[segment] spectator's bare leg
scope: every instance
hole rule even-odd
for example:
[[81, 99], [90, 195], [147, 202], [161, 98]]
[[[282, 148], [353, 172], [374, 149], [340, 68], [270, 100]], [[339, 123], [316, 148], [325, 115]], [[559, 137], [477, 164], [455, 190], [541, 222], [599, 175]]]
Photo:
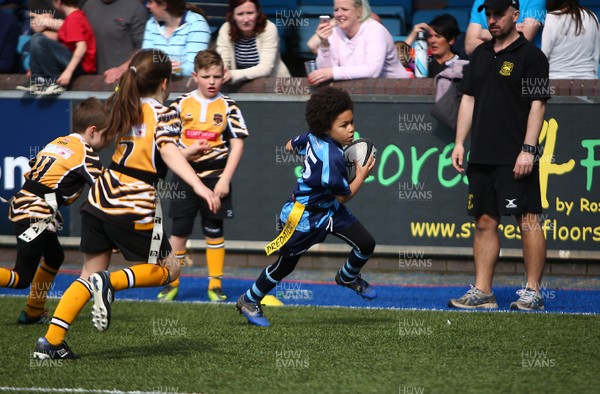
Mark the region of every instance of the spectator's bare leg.
[[495, 267], [499, 255], [500, 247], [500, 243], [497, 231], [499, 223], [499, 218], [485, 214], [476, 218], [475, 222], [476, 226], [474, 238], [474, 253], [476, 282], [475, 286], [480, 290], [486, 294], [490, 294]]

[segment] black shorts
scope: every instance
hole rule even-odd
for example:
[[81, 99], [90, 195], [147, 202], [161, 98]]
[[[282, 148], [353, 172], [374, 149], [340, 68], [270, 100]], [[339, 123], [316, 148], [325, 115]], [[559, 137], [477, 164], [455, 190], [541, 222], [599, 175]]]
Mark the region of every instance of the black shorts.
[[[232, 188], [231, 184], [229, 194], [221, 199], [221, 206], [218, 212], [215, 213], [211, 212], [206, 201], [194, 193], [193, 189], [185, 182], [175, 175], [170, 179], [169, 189], [174, 189], [173, 197], [170, 202], [169, 217], [173, 218], [182, 217], [194, 217], [199, 213], [203, 218], [216, 219], [229, 219], [234, 217], [232, 201]], [[220, 178], [203, 178], [202, 181], [209, 189], [213, 190]], [[167, 202], [168, 198], [160, 198]], [[167, 197], [170, 192], [163, 194]]]
[[[143, 231], [131, 229], [125, 227], [102, 221], [96, 217], [82, 211], [82, 224], [80, 250], [85, 253], [95, 254], [118, 248], [127, 261], [138, 262], [148, 261], [152, 237], [152, 231]], [[166, 235], [163, 234], [159, 256], [159, 259], [165, 259], [171, 251], [171, 246]]]
[[531, 174], [518, 180], [514, 178], [513, 166], [504, 165], [500, 166], [476, 164], [468, 164], [467, 175], [469, 182], [468, 215], [477, 217], [486, 214], [497, 217], [504, 215], [511, 215], [529, 213], [541, 214], [542, 210], [539, 177], [539, 168], [535, 165]]
[[[329, 233], [337, 234], [357, 222], [356, 217], [343, 205], [332, 215], [331, 220], [323, 219], [324, 213], [313, 212], [309, 212], [309, 219], [311, 223], [321, 222], [320, 226], [311, 227], [309, 232], [304, 232], [296, 230], [287, 242], [280, 249], [281, 254], [287, 256], [292, 256], [301, 254], [308, 250], [312, 246], [323, 242]], [[279, 221], [282, 228], [286, 224]], [[286, 204], [284, 207], [290, 205]]]

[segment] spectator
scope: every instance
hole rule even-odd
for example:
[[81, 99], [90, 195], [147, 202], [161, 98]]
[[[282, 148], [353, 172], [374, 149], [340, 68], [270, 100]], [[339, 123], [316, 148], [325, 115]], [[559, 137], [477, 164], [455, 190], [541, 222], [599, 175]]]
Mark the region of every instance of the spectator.
[[548, 58], [550, 65], [549, 78], [554, 79], [598, 79], [598, 66], [600, 58], [600, 33], [598, 19], [592, 11], [581, 6], [577, 0], [547, 0], [547, 7], [548, 12], [542, 38], [542, 50]]
[[[17, 89], [36, 94], [49, 95], [62, 93], [75, 77], [82, 74], [92, 74], [96, 72], [96, 46], [94, 33], [84, 12], [77, 8], [77, 0], [55, 0], [55, 7], [66, 15], [65, 21], [61, 23], [57, 33], [57, 42], [40, 32], [33, 35], [30, 44], [31, 59], [30, 64], [32, 78], [28, 86], [18, 86]], [[44, 20], [50, 19], [44, 16]], [[45, 22], [42, 26], [48, 26]]]
[[[318, 51], [320, 40], [319, 36], [315, 33], [307, 42], [307, 46], [314, 55], [318, 54]], [[381, 23], [381, 19], [376, 13], [372, 12], [371, 13], [371, 18], [376, 21]], [[329, 20], [333, 27], [334, 25], [335, 27], [336, 23], [335, 19], [333, 20]]]
[[329, 22], [320, 23], [316, 32], [320, 39], [317, 60], [318, 69], [310, 73], [308, 77], [309, 83], [315, 85], [331, 80], [345, 80], [363, 78], [409, 78], [409, 75], [400, 62], [393, 41], [392, 37], [385, 27], [371, 18], [371, 12], [368, 0], [334, 0], [334, 18], [337, 22], [335, 27]]
[[238, 83], [262, 77], [290, 77], [290, 73], [281, 59], [279, 51], [279, 37], [276, 25], [268, 20], [261, 8], [258, 0], [229, 0], [229, 10], [226, 16], [227, 20], [220, 28], [217, 39], [217, 51], [222, 57], [225, 67], [224, 83]]
[[457, 21], [451, 14], [442, 14], [435, 17], [429, 24], [421, 23], [415, 25], [413, 29], [405, 41], [408, 45], [412, 45], [416, 38], [417, 32], [422, 31], [426, 33], [430, 58], [428, 64], [428, 77], [433, 78], [443, 70], [459, 59], [459, 55], [455, 53], [453, 47], [460, 32]]
[[8, 13], [0, 12], [0, 73], [10, 73], [16, 71], [17, 49], [19, 33], [19, 26], [17, 18], [13, 15]]
[[[465, 143], [470, 133], [471, 139], [467, 173], [469, 184], [467, 212], [475, 218], [474, 245], [475, 285], [460, 298], [450, 300], [448, 306], [469, 309], [499, 307], [492, 289], [494, 270], [501, 250], [498, 230], [502, 216], [514, 216], [520, 230], [527, 283], [523, 289], [517, 291], [519, 299], [511, 303], [510, 308], [522, 310], [544, 310], [544, 304], [540, 289], [546, 254], [546, 242], [541, 224], [542, 205], [541, 200], [539, 159], [540, 149], [538, 142], [544, 121], [546, 102], [550, 97], [548, 86], [548, 61], [540, 49], [517, 32], [518, 6], [513, 0], [486, 0], [480, 8], [486, 8], [486, 16], [493, 39], [477, 47], [473, 54], [460, 85], [463, 94], [458, 115], [457, 130], [452, 156], [453, 168], [464, 174]], [[535, 86], [534, 94], [523, 90], [524, 83]]]
[[186, 5], [185, 0], [149, 0], [147, 6], [153, 16], [147, 21], [142, 45], [142, 49], [159, 49], [165, 52], [171, 61], [174, 75], [191, 76], [194, 69], [194, 59], [197, 52], [208, 48], [210, 40], [210, 29], [201, 9], [193, 5]]
[[143, 40], [145, 25], [148, 19], [148, 12], [139, 0], [87, 0], [82, 9], [86, 14], [94, 31], [97, 43], [97, 72], [104, 75], [106, 83], [111, 84], [117, 81], [123, 73], [127, 70], [130, 58], [136, 50], [141, 48]]
[[[53, 18], [57, 19], [64, 20], [65, 16], [61, 11], [56, 10], [53, 6], [53, 0], [28, 0], [27, 5], [31, 13], [40, 14], [47, 14]], [[84, 1], [79, 1], [80, 4]]]
[[[519, 18], [517, 21], [517, 30], [523, 34], [529, 41], [533, 41], [540, 27], [543, 25], [546, 11], [544, 0], [512, 0], [513, 5], [520, 10]], [[485, 14], [477, 9], [483, 4], [484, 0], [475, 0], [472, 8], [470, 22], [467, 29], [465, 41], [465, 52], [469, 56], [477, 46], [483, 42], [491, 40], [492, 36], [489, 32]]]

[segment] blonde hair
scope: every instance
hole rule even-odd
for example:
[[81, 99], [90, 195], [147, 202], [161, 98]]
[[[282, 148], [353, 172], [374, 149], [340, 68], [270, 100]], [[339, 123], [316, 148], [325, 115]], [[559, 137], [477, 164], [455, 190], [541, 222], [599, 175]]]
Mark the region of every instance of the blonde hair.
[[360, 19], [359, 19], [361, 23], [371, 17], [371, 8], [368, 0], [354, 0], [354, 6], [357, 7], [362, 7], [362, 13]]

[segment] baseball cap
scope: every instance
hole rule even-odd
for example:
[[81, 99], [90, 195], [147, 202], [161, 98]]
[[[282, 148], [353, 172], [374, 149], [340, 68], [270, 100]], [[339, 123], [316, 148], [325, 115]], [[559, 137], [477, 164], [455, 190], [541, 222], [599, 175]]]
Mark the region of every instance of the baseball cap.
[[519, 8], [519, 0], [485, 0], [483, 4], [478, 7], [477, 11], [482, 12], [485, 8], [489, 8], [498, 11], [503, 11], [510, 6], [511, 6], [518, 10]]

